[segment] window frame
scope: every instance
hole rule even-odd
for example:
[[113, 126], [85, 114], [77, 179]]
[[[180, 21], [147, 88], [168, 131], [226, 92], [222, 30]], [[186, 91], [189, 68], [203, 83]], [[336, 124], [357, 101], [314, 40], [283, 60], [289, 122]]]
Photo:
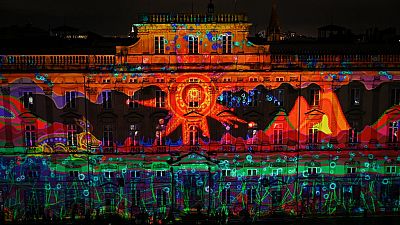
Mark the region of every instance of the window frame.
[[225, 54], [232, 54], [233, 46], [232, 47], [233, 43], [233, 38], [232, 34], [223, 34], [222, 37], [222, 53]]
[[[36, 138], [37, 140], [36, 130], [36, 126], [33, 124], [27, 124], [25, 125], [24, 136], [24, 143], [26, 147], [36, 147], [37, 145]], [[28, 139], [29, 136], [29, 141]]]
[[65, 107], [69, 109], [76, 109], [76, 100], [77, 92], [75, 91], [66, 91], [65, 94]]
[[199, 37], [195, 35], [188, 35], [188, 54], [197, 54], [201, 53], [199, 51], [200, 48], [199, 47]]
[[78, 142], [77, 136], [78, 132], [78, 128], [76, 124], [67, 124], [67, 145], [70, 146], [77, 146]]
[[320, 107], [321, 93], [321, 89], [319, 88], [313, 88], [310, 90], [310, 94], [311, 106], [314, 107]]
[[391, 143], [398, 143], [400, 139], [398, 136], [399, 134], [399, 129], [400, 119], [399, 121], [395, 121], [389, 122], [388, 131], [388, 142]]
[[253, 168], [251, 169], [247, 169], [247, 176], [257, 176], [258, 172], [258, 170]]
[[112, 91], [110, 90], [105, 90], [101, 92], [102, 94], [102, 102], [103, 100], [102, 105], [103, 109], [112, 109]]
[[[281, 123], [276, 123], [274, 124], [273, 133], [273, 141], [274, 145], [282, 145], [283, 143], [283, 124]], [[275, 137], [279, 136], [278, 137], [278, 138]]]
[[396, 105], [400, 105], [400, 88], [392, 88], [391, 93], [391, 100], [390, 98], [391, 104], [389, 105], [393, 106]]
[[128, 108], [131, 109], [138, 109], [140, 105], [139, 103], [140, 101], [140, 92], [138, 91], [129, 91], [128, 96]]
[[[102, 143], [103, 147], [114, 147], [114, 143], [113, 126], [110, 124], [105, 124], [103, 128], [103, 141]], [[107, 138], [107, 142], [106, 140]]]
[[361, 89], [356, 87], [350, 89], [350, 102], [352, 107], [356, 107], [361, 106]]
[[156, 90], [155, 93], [155, 99], [156, 97], [155, 102], [156, 108], [165, 108], [166, 102], [166, 93], [164, 91], [160, 90]]
[[162, 35], [158, 35], [154, 36], [154, 54], [165, 54], [165, 37]]
[[24, 109], [32, 110], [34, 105], [35, 100], [33, 95], [33, 91], [23, 91], [22, 94], [22, 101]]
[[[188, 92], [188, 106], [191, 108], [198, 108], [200, 107], [201, 97], [201, 90], [200, 90], [196, 88], [191, 88]], [[194, 92], [196, 93], [194, 97], [193, 91]]]
[[316, 144], [320, 143], [320, 138], [319, 129], [314, 127], [314, 124], [313, 126], [309, 127], [308, 131], [308, 135], [307, 140], [309, 144]]

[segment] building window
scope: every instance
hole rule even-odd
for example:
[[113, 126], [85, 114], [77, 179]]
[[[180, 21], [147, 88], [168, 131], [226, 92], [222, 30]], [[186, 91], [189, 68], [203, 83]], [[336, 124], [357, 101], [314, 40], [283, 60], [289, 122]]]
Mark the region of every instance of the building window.
[[223, 204], [230, 204], [231, 202], [231, 196], [230, 189], [226, 188], [224, 188], [221, 193], [221, 195], [222, 199], [221, 199]]
[[166, 175], [166, 170], [157, 170], [156, 173], [156, 177], [165, 177]]
[[115, 172], [111, 171], [105, 171], [104, 173], [104, 177], [108, 179], [114, 178], [115, 176]]
[[252, 138], [256, 137], [258, 129], [257, 127], [258, 127], [257, 123], [251, 121], [251, 122], [248, 123], [248, 136], [246, 137], [251, 138]]
[[167, 194], [166, 190], [162, 189], [158, 189], [157, 188], [156, 193], [157, 206], [163, 206], [167, 204], [167, 198], [168, 192]]
[[77, 179], [79, 175], [79, 171], [69, 171], [69, 178], [72, 179]]
[[317, 143], [321, 142], [319, 140], [319, 131], [317, 127], [311, 127], [310, 129], [309, 127], [308, 138], [308, 143]]
[[257, 176], [257, 169], [247, 169], [247, 175], [250, 176]]
[[23, 95], [22, 99], [24, 108], [27, 109], [32, 110], [33, 108], [34, 101], [33, 94], [32, 92], [28, 91], [24, 92], [23, 91]]
[[157, 130], [156, 133], [156, 145], [159, 146], [164, 146], [164, 140], [163, 131], [161, 130]]
[[226, 177], [231, 176], [231, 170], [229, 169], [222, 169], [221, 172], [221, 176]]
[[25, 144], [27, 147], [31, 147], [36, 146], [36, 133], [35, 126], [31, 125], [26, 125], [25, 128]]
[[134, 191], [133, 189], [132, 198], [132, 205], [135, 206], [139, 206], [141, 202], [141, 194], [140, 190], [135, 189]]
[[351, 102], [351, 106], [359, 106], [361, 103], [361, 92], [359, 88], [351, 88], [350, 93]]
[[222, 45], [223, 53], [226, 54], [231, 54], [232, 52], [232, 35], [230, 34], [226, 34], [222, 36]]
[[141, 178], [141, 171], [137, 170], [132, 171], [130, 172], [131, 178]]
[[320, 102], [320, 89], [312, 89], [310, 90], [311, 106], [319, 106]]
[[348, 136], [349, 138], [349, 143], [358, 143], [359, 141], [359, 132], [356, 131], [356, 129], [358, 126], [358, 122], [352, 122], [351, 127], [349, 130]]
[[67, 142], [68, 146], [76, 146], [77, 144], [77, 126], [74, 124], [68, 124], [67, 127]]
[[276, 169], [272, 169], [272, 176], [277, 176], [283, 173], [281, 172], [283, 171], [282, 168], [278, 168]]
[[188, 81], [190, 83], [199, 83], [199, 82], [198, 78], [189, 78]]
[[111, 79], [109, 78], [103, 78], [102, 81], [103, 84], [110, 84], [111, 83]]
[[27, 175], [28, 179], [32, 180], [33, 179], [38, 179], [39, 177], [39, 173], [40, 175], [39, 170], [41, 169], [35, 168], [31, 168], [33, 169], [29, 169], [27, 172]]
[[140, 95], [138, 91], [136, 92], [129, 92], [128, 101], [128, 107], [131, 109], [135, 109], [139, 108], [139, 99], [140, 99], [139, 97]]
[[165, 49], [164, 48], [164, 37], [162, 36], [155, 36], [154, 38], [155, 54], [164, 54]]
[[156, 90], [156, 106], [157, 108], [161, 108], [165, 107], [165, 99], [166, 95], [164, 91], [160, 90]]
[[258, 78], [256, 77], [250, 77], [249, 80], [249, 82], [258, 82]]
[[227, 107], [232, 107], [232, 92], [230, 91], [223, 91], [221, 95], [220, 97], [219, 95], [219, 100], [221, 103], [223, 105]]
[[247, 202], [248, 204], [252, 204], [256, 203], [257, 193], [257, 192], [256, 188], [253, 188], [253, 187], [247, 190]]
[[395, 174], [396, 172], [396, 166], [386, 166], [385, 169], [386, 173], [389, 174]]
[[393, 90], [392, 88], [391, 95], [391, 103], [392, 107], [394, 105], [399, 105], [400, 103], [400, 88], [394, 88]]
[[103, 137], [103, 146], [106, 147], [112, 147], [113, 145], [113, 135], [112, 126], [110, 125], [106, 125], [104, 126]]
[[196, 36], [191, 35], [188, 37], [189, 47], [188, 45], [189, 50], [189, 54], [198, 54], [199, 52], [199, 38]]
[[273, 138], [274, 144], [279, 145], [283, 144], [283, 124], [279, 123], [275, 123], [277, 124], [274, 124], [273, 134]]
[[357, 172], [357, 168], [355, 167], [347, 167], [347, 174], [355, 174]]
[[277, 89], [275, 90], [274, 91], [274, 95], [275, 99], [273, 99], [275, 106], [282, 107], [284, 106], [284, 93], [285, 95], [284, 89]]
[[389, 134], [388, 139], [389, 137], [388, 142], [390, 143], [394, 143], [398, 142], [399, 138], [398, 137], [398, 132], [400, 125], [400, 121], [396, 121], [394, 122], [390, 122], [389, 125]]
[[156, 145], [159, 146], [164, 146], [165, 144], [165, 134], [164, 136], [165, 128], [164, 119], [159, 119], [158, 122], [156, 129]]
[[196, 108], [197, 108], [201, 105], [199, 103], [200, 101], [201, 96], [200, 98], [201, 93], [200, 90], [199, 90], [195, 88], [191, 88], [188, 93], [188, 97], [189, 107]]
[[189, 145], [193, 146], [197, 146], [198, 144], [199, 135], [198, 128], [196, 125], [192, 125], [190, 126], [189, 127]]
[[74, 91], [66, 91], [65, 96], [66, 107], [69, 108], [70, 108], [74, 109], [76, 106], [76, 92]]
[[130, 144], [132, 146], [139, 146], [140, 140], [139, 132], [139, 128], [138, 124], [131, 124], [129, 128], [129, 132]]
[[111, 91], [103, 91], [102, 94], [103, 105], [103, 109], [111, 109], [112, 107]]
[[321, 172], [321, 168], [319, 167], [308, 167], [307, 170], [308, 174], [311, 175], [317, 174]]
[[223, 80], [223, 82], [231, 82], [231, 78], [229, 77], [224, 77]]
[[248, 97], [249, 102], [249, 106], [252, 107], [256, 107], [258, 102], [258, 90], [250, 90], [249, 93], [249, 99]]

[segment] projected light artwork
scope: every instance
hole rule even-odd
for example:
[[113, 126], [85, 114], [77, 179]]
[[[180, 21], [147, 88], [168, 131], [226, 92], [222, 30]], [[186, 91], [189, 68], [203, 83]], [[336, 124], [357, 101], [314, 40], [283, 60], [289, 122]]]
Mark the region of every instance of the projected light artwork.
[[250, 25], [244, 15], [213, 15], [159, 14], [143, 16], [133, 28], [138, 37], [133, 44], [113, 46], [114, 54], [56, 55], [1, 55], [0, 138], [0, 205], [7, 221], [53, 217], [61, 219], [94, 218], [99, 215], [116, 214], [129, 219], [145, 212], [152, 218], [165, 218], [177, 212], [186, 213], [197, 211], [209, 215], [216, 215], [222, 212], [235, 218], [245, 208], [252, 216], [263, 217], [278, 212], [290, 215], [355, 215], [361, 213], [376, 214], [398, 212], [400, 208], [400, 161], [398, 133], [400, 129], [400, 89], [399, 54], [383, 53], [375, 56], [384, 63], [384, 68], [375, 68], [370, 55], [324, 54], [305, 53], [301, 51], [284, 52], [278, 45], [253, 43], [247, 39]]

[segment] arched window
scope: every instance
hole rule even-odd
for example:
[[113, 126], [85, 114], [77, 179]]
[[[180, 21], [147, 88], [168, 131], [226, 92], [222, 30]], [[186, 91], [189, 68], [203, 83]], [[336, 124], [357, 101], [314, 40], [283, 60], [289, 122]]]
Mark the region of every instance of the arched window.
[[190, 146], [194, 146], [198, 145], [198, 141], [199, 137], [198, 132], [198, 127], [195, 125], [190, 125], [189, 128], [189, 144]]
[[189, 107], [198, 108], [200, 104], [200, 90], [196, 89], [197, 88], [194, 88], [190, 89], [188, 93], [188, 97]]

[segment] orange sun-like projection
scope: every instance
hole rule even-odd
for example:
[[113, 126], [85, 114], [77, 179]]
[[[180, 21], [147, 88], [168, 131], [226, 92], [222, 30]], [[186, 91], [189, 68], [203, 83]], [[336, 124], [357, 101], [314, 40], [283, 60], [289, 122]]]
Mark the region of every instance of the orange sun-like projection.
[[[210, 117], [226, 125], [233, 125], [239, 123], [248, 123], [231, 113], [225, 113], [224, 116], [218, 116], [223, 112], [228, 110], [228, 108], [222, 105], [217, 103], [216, 99], [222, 92], [222, 90], [217, 90], [210, 78], [199, 74], [188, 74], [177, 77], [175, 82], [168, 87], [167, 93], [168, 99], [167, 103], [171, 112], [172, 117], [170, 118], [165, 130], [167, 135], [173, 132], [181, 125], [183, 129], [183, 143], [189, 143], [189, 132], [193, 130], [194, 125], [203, 137], [209, 137], [210, 133], [210, 128], [207, 122], [207, 117]], [[150, 105], [150, 102], [145, 102], [144, 105]]]

